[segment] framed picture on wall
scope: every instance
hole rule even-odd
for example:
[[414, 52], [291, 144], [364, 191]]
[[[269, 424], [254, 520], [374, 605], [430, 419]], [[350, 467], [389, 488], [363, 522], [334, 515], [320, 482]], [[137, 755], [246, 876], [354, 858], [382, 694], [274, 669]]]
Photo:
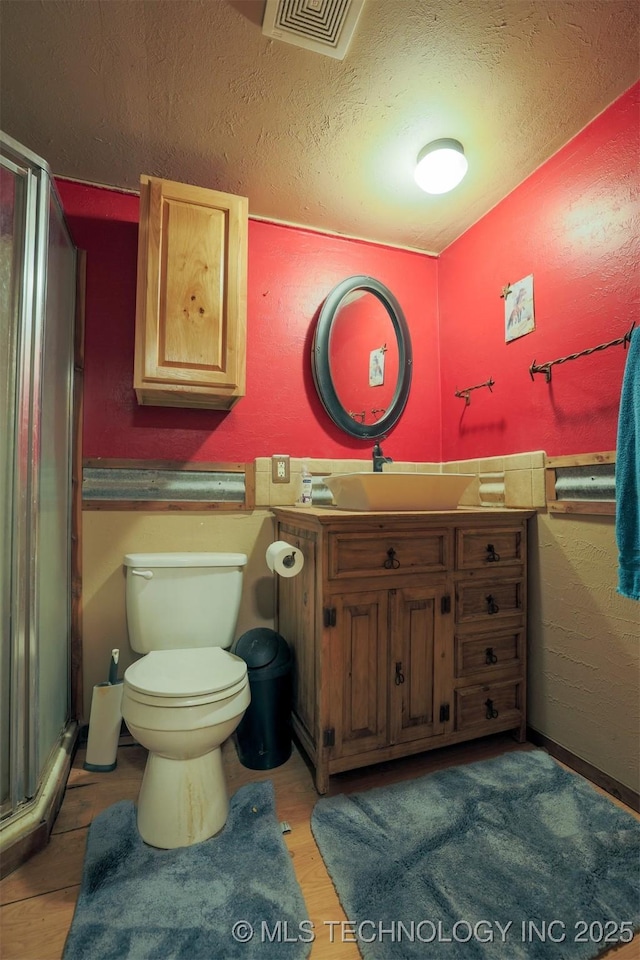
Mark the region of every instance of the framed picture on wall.
[[380, 386], [384, 384], [384, 378], [385, 348], [379, 348], [370, 352], [369, 371], [369, 386]]
[[535, 323], [533, 293], [533, 275], [531, 274], [511, 286], [505, 297], [505, 342], [509, 342], [531, 332], [535, 329]]

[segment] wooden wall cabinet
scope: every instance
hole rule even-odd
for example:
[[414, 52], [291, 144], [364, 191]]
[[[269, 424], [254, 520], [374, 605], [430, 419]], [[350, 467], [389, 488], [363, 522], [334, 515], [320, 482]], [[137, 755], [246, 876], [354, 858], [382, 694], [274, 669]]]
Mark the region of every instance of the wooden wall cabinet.
[[245, 393], [248, 202], [246, 198], [142, 175], [141, 180], [136, 319], [134, 386], [139, 404], [230, 409]]
[[294, 650], [293, 728], [314, 766], [318, 793], [326, 792], [331, 774], [511, 729], [520, 741], [526, 736], [526, 524], [532, 512], [472, 510], [432, 513], [359, 513], [323, 508], [274, 508], [278, 538], [292, 543], [304, 555], [305, 565], [297, 578], [278, 579], [277, 628]]

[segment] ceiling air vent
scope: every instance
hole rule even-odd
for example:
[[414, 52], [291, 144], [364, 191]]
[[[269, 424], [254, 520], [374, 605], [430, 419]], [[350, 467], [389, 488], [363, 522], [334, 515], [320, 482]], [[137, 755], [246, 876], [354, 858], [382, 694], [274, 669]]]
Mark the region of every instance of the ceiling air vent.
[[263, 34], [273, 38], [341, 60], [345, 57], [365, 0], [266, 0], [263, 22]]

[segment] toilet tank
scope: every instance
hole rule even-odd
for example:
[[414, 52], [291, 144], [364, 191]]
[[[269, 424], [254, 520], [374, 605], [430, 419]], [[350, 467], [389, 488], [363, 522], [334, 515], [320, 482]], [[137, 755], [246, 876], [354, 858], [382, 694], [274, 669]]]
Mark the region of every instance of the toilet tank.
[[228, 649], [234, 638], [241, 601], [243, 572], [248, 556], [240, 553], [144, 553], [125, 555], [124, 560], [126, 575], [125, 587], [127, 623], [130, 643], [133, 650], [142, 654], [157, 650], [220, 646]]

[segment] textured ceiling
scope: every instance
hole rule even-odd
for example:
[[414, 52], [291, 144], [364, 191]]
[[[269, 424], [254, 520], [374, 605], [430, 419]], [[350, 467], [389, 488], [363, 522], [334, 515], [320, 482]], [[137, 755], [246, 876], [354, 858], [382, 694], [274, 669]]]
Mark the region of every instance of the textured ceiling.
[[[0, 3], [1, 81], [0, 122], [4, 131], [46, 159], [56, 175], [136, 190], [141, 172], [248, 196], [249, 214], [432, 252], [440, 252], [639, 78], [640, 3], [629, 0], [366, 0], [351, 46], [342, 62], [262, 35], [263, 0], [46, 0], [4, 0]], [[440, 137], [455, 137], [464, 143], [470, 169], [461, 186], [447, 196], [429, 197], [412, 181], [415, 158], [423, 144]]]

